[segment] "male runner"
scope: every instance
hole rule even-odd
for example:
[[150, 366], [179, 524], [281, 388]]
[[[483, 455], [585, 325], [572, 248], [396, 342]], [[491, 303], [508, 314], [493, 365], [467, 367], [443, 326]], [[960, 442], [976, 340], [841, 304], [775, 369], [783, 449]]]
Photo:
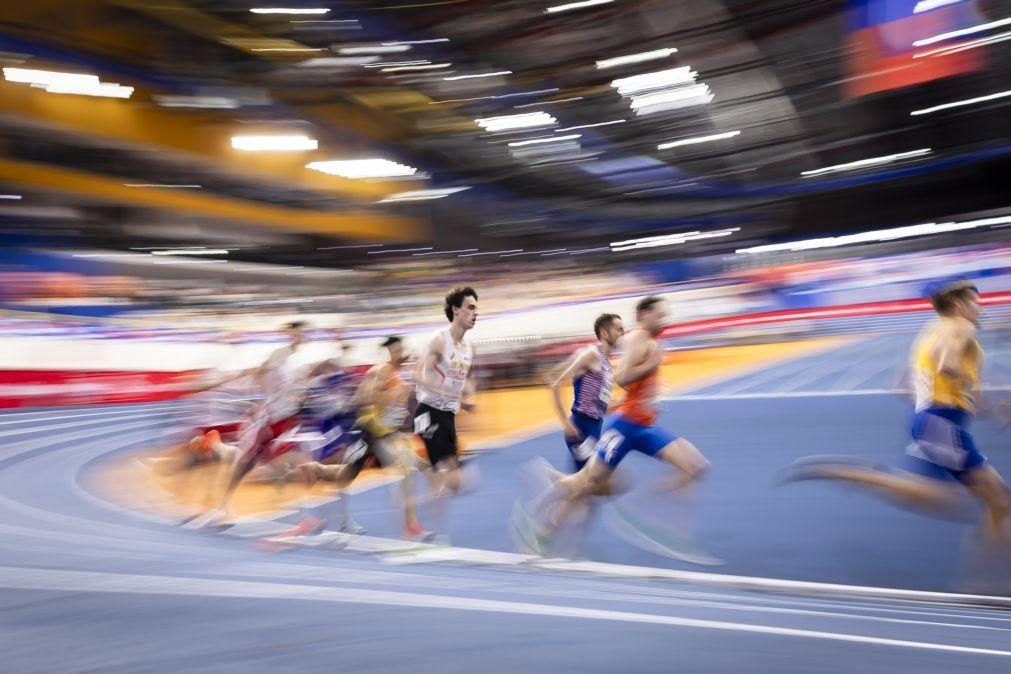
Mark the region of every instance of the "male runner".
[[[627, 395], [614, 416], [606, 421], [595, 452], [585, 466], [576, 474], [559, 478], [548, 493], [540, 499], [541, 507], [524, 522], [518, 522], [518, 528], [529, 548], [543, 555], [548, 548], [551, 538], [578, 503], [594, 495], [607, 495], [611, 493], [613, 472], [630, 451], [638, 451], [657, 458], [677, 468], [678, 472], [664, 487], [670, 491], [682, 489], [696, 482], [708, 471], [709, 463], [691, 442], [655, 425], [660, 392], [660, 368], [664, 355], [656, 340], [667, 323], [665, 304], [661, 297], [651, 296], [638, 301], [635, 314], [640, 327], [624, 336], [625, 352], [614, 375], [615, 382], [625, 390]], [[664, 541], [650, 540], [651, 547], [668, 555], [691, 561], [702, 561], [707, 558], [698, 553], [679, 550]], [[522, 510], [518, 514], [522, 519], [526, 513]]]
[[417, 363], [415, 374], [417, 406], [414, 416], [414, 430], [424, 441], [431, 466], [432, 494], [440, 529], [444, 530], [448, 501], [461, 490], [463, 482], [458, 453], [458, 444], [455, 417], [459, 410], [472, 411], [474, 407], [473, 398], [475, 388], [472, 368], [474, 349], [465, 334], [475, 326], [478, 314], [478, 295], [472, 287], [457, 287], [445, 296], [444, 312], [450, 324], [448, 328], [436, 332], [427, 343]]
[[[407, 406], [410, 390], [400, 377], [400, 370], [407, 360], [402, 338], [392, 335], [381, 344], [389, 352], [388, 360], [372, 367], [366, 374], [358, 391], [357, 400], [361, 410], [354, 430], [351, 434], [352, 440], [345, 451], [340, 465], [328, 465], [319, 461], [302, 464], [297, 469], [299, 477], [311, 484], [318, 480], [333, 482], [342, 490], [351, 484], [372, 457], [384, 467], [398, 465], [404, 472], [401, 496], [406, 538], [425, 539], [428, 535], [416, 518], [413, 495], [411, 489], [411, 475], [415, 462], [408, 456], [409, 450], [400, 431], [407, 414]], [[339, 529], [345, 533], [364, 534], [365, 530], [351, 519], [347, 512], [346, 495], [342, 494], [341, 499], [344, 509], [343, 525]]]
[[784, 481], [826, 479], [858, 484], [902, 505], [943, 511], [952, 507], [959, 495], [955, 485], [960, 483], [986, 508], [985, 530], [992, 539], [1002, 538], [1001, 527], [1011, 509], [1007, 487], [999, 473], [978, 450], [967, 428], [977, 409], [983, 350], [976, 334], [981, 315], [980, 296], [975, 286], [965, 280], [934, 284], [927, 292], [939, 318], [925, 326], [912, 347], [910, 365], [913, 372], [916, 411], [911, 429], [912, 441], [907, 445], [903, 462], [904, 471], [893, 473], [875, 467], [841, 463], [838, 458], [817, 456], [799, 460], [786, 470]]
[[[619, 315], [606, 313], [601, 315], [594, 321], [595, 344], [581, 348], [565, 363], [564, 368], [550, 383], [555, 411], [563, 427], [565, 440], [576, 471], [581, 470], [591, 455], [600, 436], [604, 415], [608, 412], [612, 393], [613, 375], [610, 357], [616, 345], [624, 334], [623, 324]], [[574, 393], [570, 414], [566, 417], [561, 398], [561, 388], [563, 383], [571, 379]]]

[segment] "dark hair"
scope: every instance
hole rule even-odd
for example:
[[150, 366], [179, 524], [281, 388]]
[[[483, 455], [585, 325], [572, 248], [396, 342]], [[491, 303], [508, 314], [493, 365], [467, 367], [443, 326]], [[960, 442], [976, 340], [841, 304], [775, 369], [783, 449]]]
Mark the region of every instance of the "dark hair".
[[395, 335], [387, 337], [382, 343], [381, 346], [384, 348], [389, 348], [394, 345], [402, 342], [402, 337]]
[[972, 294], [979, 294], [976, 286], [968, 281], [958, 281], [941, 287], [931, 294], [930, 299], [935, 310], [940, 314], [950, 313], [954, 308], [956, 302], [969, 299]]
[[461, 308], [464, 298], [470, 296], [477, 300], [478, 296], [475, 290], [469, 286], [465, 287], [454, 287], [445, 297], [444, 311], [448, 321], [452, 322], [453, 318], [453, 308]]
[[641, 313], [650, 309], [657, 304], [664, 300], [658, 296], [647, 296], [639, 301], [636, 306], [636, 310], [637, 314]]
[[597, 317], [594, 323], [594, 330], [595, 336], [599, 339], [603, 330], [610, 328], [616, 320], [620, 320], [620, 315], [609, 313], [603, 313]]
[[299, 320], [287, 323], [283, 326], [284, 330], [288, 330], [303, 329], [307, 327], [307, 322]]

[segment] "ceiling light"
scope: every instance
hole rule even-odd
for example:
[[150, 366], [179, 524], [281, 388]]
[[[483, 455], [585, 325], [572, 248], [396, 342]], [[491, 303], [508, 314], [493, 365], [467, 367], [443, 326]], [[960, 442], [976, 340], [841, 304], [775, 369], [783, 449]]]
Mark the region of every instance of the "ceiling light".
[[615, 1], [613, 0], [582, 0], [582, 1], [559, 5], [546, 8], [545, 13], [555, 13], [579, 9], [599, 5], [608, 4]]
[[432, 256], [452, 254], [476, 252], [480, 249], [474, 248], [467, 249], [449, 250], [425, 252], [412, 254], [412, 256]]
[[508, 250], [489, 251], [469, 253], [458, 255], [458, 257], [467, 257], [482, 256], [506, 254], [510, 254], [519, 253], [523, 252], [523, 249], [512, 249]]
[[329, 57], [323, 57], [308, 59], [297, 64], [300, 67], [307, 67], [311, 68], [324, 67], [341, 67], [353, 65], [362, 65], [374, 63], [382, 58], [377, 55], [363, 55], [361, 56]]
[[571, 97], [540, 102], [539, 102], [518, 105], [512, 106], [517, 109], [547, 105], [551, 105], [560, 103], [584, 100], [580, 95], [576, 97]]
[[384, 159], [376, 158], [372, 159], [320, 161], [307, 164], [306, 168], [351, 179], [368, 178], [399, 177], [411, 176], [418, 172], [415, 168]]
[[331, 10], [327, 8], [291, 8], [275, 7], [273, 8], [253, 8], [249, 10], [251, 13], [260, 14], [305, 15], [321, 15], [326, 14]]
[[378, 251], [368, 251], [367, 254], [381, 254], [398, 253], [407, 252], [424, 251], [428, 251], [432, 250], [432, 247], [416, 247], [418, 248], [394, 249], [389, 249]]
[[544, 126], [556, 124], [557, 120], [548, 113], [539, 111], [537, 112], [475, 119], [476, 123], [487, 131], [500, 131]]
[[123, 185], [125, 186], [133, 188], [163, 188], [186, 189], [198, 189], [202, 188], [202, 185], [196, 184], [163, 184], [141, 183], [128, 183]]
[[939, 105], [923, 109], [912, 111], [909, 115], [914, 116], [928, 114], [942, 110], [965, 106], [1011, 96], [1011, 90], [983, 96]]
[[734, 131], [728, 132], [696, 137], [686, 138], [661, 144], [657, 146], [657, 150], [663, 150], [685, 145], [689, 145], [702, 143], [725, 139], [737, 136], [741, 133], [738, 129]]
[[407, 41], [384, 42], [380, 43], [384, 46], [407, 45], [438, 43], [450, 42], [450, 38], [437, 38], [433, 39]]
[[451, 67], [452, 63], [442, 63], [440, 64], [429, 64], [405, 65], [390, 67], [385, 67], [381, 69], [381, 72], [390, 72], [411, 71], [428, 70], [443, 69]]
[[621, 119], [623, 120], [615, 120], [604, 122], [591, 124], [579, 125], [556, 129], [556, 133], [574, 130], [612, 125], [617, 124], [624, 123], [628, 120]]
[[3, 72], [6, 80], [12, 82], [46, 85], [62, 85], [67, 84], [85, 86], [96, 86], [100, 84], [99, 78], [94, 75], [9, 67], [4, 67]]
[[962, 29], [940, 34], [913, 42], [913, 46], [920, 47], [925, 46], [949, 39], [984, 31], [1011, 24], [1011, 17]]
[[470, 189], [470, 187], [462, 187], [438, 188], [423, 190], [419, 190], [407, 191], [386, 196], [379, 200], [377, 203], [393, 203], [439, 199], [444, 198], [456, 193]]
[[237, 100], [225, 97], [217, 96], [196, 96], [174, 95], [156, 95], [152, 97], [156, 103], [162, 107], [175, 108], [232, 109], [239, 108], [239, 103]]
[[925, 148], [912, 151], [877, 157], [836, 165], [825, 167], [820, 169], [805, 171], [800, 174], [803, 176], [813, 176], [822, 175], [828, 173], [838, 172], [890, 163], [898, 160], [922, 156], [932, 152], [931, 148]]
[[181, 249], [159, 250], [154, 250], [150, 252], [151, 255], [160, 256], [180, 256], [203, 255], [227, 255], [230, 251], [226, 249], [208, 249], [200, 248], [198, 249]]
[[920, 0], [914, 7], [913, 13], [916, 14], [928, 11], [952, 4], [955, 4], [963, 0]]
[[370, 54], [393, 53], [404, 52], [411, 49], [410, 45], [396, 44], [384, 44], [380, 45], [365, 45], [339, 48], [338, 53], [347, 55]]
[[630, 98], [630, 107], [635, 110], [637, 115], [642, 115], [700, 105], [709, 104], [714, 97], [707, 84], [697, 84], [649, 94], [634, 96]]
[[993, 44], [1011, 39], [1011, 32], [1006, 32], [991, 36], [944, 46], [924, 52], [918, 52], [913, 54], [913, 58], [921, 58], [933, 56], [945, 56], [951, 54], [962, 52]]
[[664, 48], [640, 53], [617, 57], [601, 60], [596, 62], [597, 69], [605, 69], [624, 65], [665, 58], [677, 52], [676, 48]]
[[23, 200], [23, 195], [7, 194], [0, 194], [0, 200]]
[[299, 151], [316, 150], [319, 142], [304, 135], [252, 135], [250, 136], [233, 136], [230, 143], [234, 149], [244, 151]]
[[612, 252], [619, 252], [631, 250], [683, 244], [692, 241], [725, 237], [740, 231], [737, 227], [706, 232], [697, 231], [669, 234], [615, 242], [610, 243]]
[[557, 142], [581, 138], [581, 134], [571, 134], [571, 135], [547, 137], [513, 142], [508, 143], [508, 146], [515, 147], [555, 142]]
[[696, 81], [697, 73], [691, 70], [690, 66], [678, 67], [680, 68], [669, 69], [616, 79], [610, 83], [620, 94], [624, 95], [681, 85], [692, 84]]
[[468, 79], [480, 78], [496, 76], [500, 76], [512, 74], [512, 71], [505, 70], [503, 71], [498, 71], [485, 73], [453, 76], [442, 78], [446, 81], [452, 81]]
[[42, 86], [47, 93], [80, 95], [127, 99], [132, 95], [134, 88], [113, 83], [99, 83], [95, 85], [85, 84], [63, 83], [64, 84], [38, 85], [32, 86]]

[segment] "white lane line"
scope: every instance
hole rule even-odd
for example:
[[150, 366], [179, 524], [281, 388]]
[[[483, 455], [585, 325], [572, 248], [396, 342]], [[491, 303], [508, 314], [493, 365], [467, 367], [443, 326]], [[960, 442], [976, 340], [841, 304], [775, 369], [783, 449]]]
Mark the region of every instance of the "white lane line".
[[148, 421], [167, 417], [171, 418], [175, 416], [174, 412], [164, 411], [166, 412], [151, 412], [143, 415], [118, 417], [113, 420], [105, 419], [93, 419], [85, 421], [72, 421], [68, 423], [45, 425], [34, 425], [0, 432], [0, 438], [22, 435], [36, 435], [45, 440], [45, 435], [50, 432], [66, 429], [92, 428], [98, 425], [104, 425], [112, 422], [127, 421], [138, 418]]
[[[95, 411], [67, 412], [67, 410], [53, 410], [24, 413], [8, 413], [0, 414], [0, 425], [29, 424], [38, 421], [45, 421], [71, 419], [90, 417], [105, 417], [135, 414], [139, 412], [158, 411], [176, 411], [183, 412], [199, 408], [190, 404], [186, 405], [177, 404], [137, 407], [125, 406], [107, 410]], [[24, 418], [31, 414], [32, 418]], [[91, 411], [95, 408], [86, 408]]]
[[11, 589], [74, 592], [291, 600], [470, 611], [487, 613], [527, 615], [661, 625], [709, 630], [770, 635], [963, 654], [1011, 657], [1011, 651], [1005, 650], [887, 638], [845, 633], [780, 627], [758, 624], [687, 618], [654, 614], [532, 603], [346, 587], [334, 588], [295, 584], [147, 575], [0, 567], [0, 587]]

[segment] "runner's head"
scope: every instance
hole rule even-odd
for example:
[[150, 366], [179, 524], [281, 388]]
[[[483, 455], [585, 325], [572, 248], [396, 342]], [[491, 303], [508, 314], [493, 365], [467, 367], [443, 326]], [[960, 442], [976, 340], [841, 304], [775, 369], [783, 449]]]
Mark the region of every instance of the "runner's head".
[[304, 331], [307, 326], [306, 322], [302, 321], [293, 321], [284, 325], [284, 329], [290, 341], [290, 345], [293, 349], [297, 349], [304, 341]]
[[382, 346], [388, 350], [390, 361], [388, 361], [396, 367], [403, 365], [407, 359], [405, 353], [404, 345], [401, 337], [394, 335], [385, 339]]
[[655, 337], [666, 327], [667, 319], [665, 301], [661, 298], [657, 296], [649, 296], [642, 299], [637, 303], [636, 310], [636, 317], [639, 325], [651, 335]]
[[478, 295], [474, 289], [468, 286], [454, 288], [446, 295], [444, 309], [446, 317], [452, 324], [461, 326], [466, 330], [472, 329], [476, 322], [478, 314]]
[[963, 318], [975, 324], [979, 323], [982, 310], [978, 289], [970, 281], [960, 280], [932, 287], [929, 292], [931, 303], [938, 314], [942, 316]]
[[604, 313], [597, 317], [594, 323], [594, 331], [597, 339], [605, 343], [610, 347], [614, 347], [624, 334], [624, 329], [622, 319], [616, 314]]

